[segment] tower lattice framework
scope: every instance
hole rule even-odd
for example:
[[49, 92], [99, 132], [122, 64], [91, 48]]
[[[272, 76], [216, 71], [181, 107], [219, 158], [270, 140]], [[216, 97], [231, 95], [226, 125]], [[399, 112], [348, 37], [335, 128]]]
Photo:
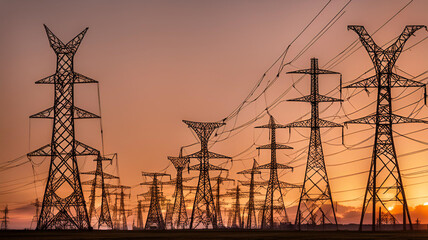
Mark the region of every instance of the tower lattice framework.
[[384, 49], [377, 45], [363, 26], [351, 25], [347, 27], [358, 34], [359, 38], [369, 55], [374, 65], [376, 75], [346, 86], [345, 88], [377, 88], [377, 104], [376, 113], [357, 119], [345, 122], [345, 124], [370, 124], [375, 125], [375, 133], [373, 150], [370, 170], [363, 203], [360, 224], [360, 230], [362, 230], [364, 217], [371, 201], [372, 205], [372, 231], [375, 231], [376, 221], [376, 203], [388, 212], [387, 205], [390, 202], [397, 202], [402, 205], [403, 211], [403, 227], [406, 231], [407, 220], [412, 230], [412, 224], [406, 198], [393, 139], [393, 134], [392, 125], [403, 123], [428, 123], [425, 121], [397, 115], [393, 113], [391, 89], [395, 87], [425, 87], [425, 84], [400, 76], [393, 72], [393, 68], [407, 40], [418, 30], [427, 27], [422, 25], [408, 25], [398, 37], [395, 42], [388, 47]]
[[287, 101], [308, 102], [311, 104], [311, 118], [306, 120], [286, 124], [286, 127], [295, 128], [309, 128], [311, 129], [306, 167], [305, 174], [296, 216], [295, 223], [301, 230], [301, 224], [317, 225], [326, 223], [335, 224], [337, 228], [337, 220], [327, 173], [321, 139], [320, 128], [342, 127], [342, 125], [326, 120], [320, 119], [319, 114], [319, 102], [340, 102], [343, 100], [322, 95], [319, 94], [319, 85], [318, 78], [320, 74], [340, 74], [340, 73], [327, 70], [319, 69], [317, 58], [311, 58], [311, 68], [307, 69], [288, 72], [294, 74], [307, 74], [311, 75], [311, 86], [310, 95], [309, 95]]
[[217, 227], [219, 228], [223, 228], [225, 227], [223, 222], [221, 210], [221, 205], [220, 201], [221, 195], [220, 188], [221, 184], [227, 181], [232, 182], [236, 181], [233, 179], [228, 178], [219, 176], [216, 177], [210, 178], [211, 181], [215, 181], [217, 183], [214, 185], [215, 189], [215, 209], [217, 221]]
[[271, 143], [263, 146], [257, 147], [257, 149], [271, 149], [271, 159], [270, 163], [258, 166], [256, 169], [260, 170], [263, 169], [270, 169], [268, 185], [266, 193], [265, 202], [263, 208], [261, 224], [261, 229], [270, 229], [277, 228], [281, 225], [291, 223], [289, 221], [284, 203], [282, 191], [280, 182], [278, 176], [278, 169], [294, 169], [288, 165], [277, 163], [276, 149], [294, 149], [288, 146], [276, 143], [276, 129], [281, 128], [285, 128], [285, 125], [276, 124], [274, 119], [272, 115], [270, 115], [270, 119], [267, 125], [258, 126], [255, 128], [266, 128], [270, 129], [270, 134]]
[[158, 185], [162, 184], [158, 179], [158, 177], [163, 176], [170, 176], [169, 174], [163, 173], [156, 173], [142, 172], [142, 176], [152, 177], [152, 182], [144, 182], [139, 184], [144, 185], [150, 185], [150, 193], [151, 197], [150, 201], [150, 205], [146, 221], [145, 228], [147, 230], [151, 229], [164, 230], [165, 228], [165, 222], [161, 210], [160, 202], [161, 200], [161, 192]]
[[195, 165], [189, 167], [189, 170], [195, 170], [199, 171], [199, 179], [194, 201], [190, 223], [190, 229], [195, 229], [201, 224], [206, 228], [217, 228], [217, 220], [212, 190], [210, 182], [209, 171], [215, 170], [226, 171], [228, 170], [211, 164], [210, 164], [208, 159], [222, 159], [220, 158], [230, 159], [230, 157], [208, 151], [208, 141], [214, 130], [221, 126], [225, 125], [225, 123], [211, 122], [195, 122], [183, 120], [183, 122], [195, 131], [201, 143], [201, 150], [192, 154], [186, 156], [190, 158], [195, 158], [199, 160], [199, 164]]
[[167, 157], [173, 164], [177, 172], [175, 181], [174, 202], [172, 208], [172, 214], [171, 218], [172, 222], [172, 229], [183, 229], [187, 228], [189, 223], [189, 219], [187, 213], [184, 195], [183, 190], [183, 179], [182, 174], [185, 166], [189, 164], [190, 160], [188, 157], [182, 157], [182, 151], [180, 151], [179, 157]]
[[100, 155], [93, 161], [96, 161], [96, 171], [83, 172], [80, 174], [90, 175], [94, 175], [93, 179], [82, 183], [82, 185], [91, 185], [91, 193], [89, 197], [90, 202], [89, 207], [89, 219], [91, 220], [96, 213], [95, 203], [96, 199], [96, 190], [97, 188], [101, 189], [101, 200], [100, 213], [97, 217], [97, 224], [98, 229], [104, 224], [109, 228], [113, 229], [113, 223], [109, 207], [109, 203], [107, 199], [107, 188], [112, 188], [113, 186], [105, 183], [105, 179], [119, 179], [118, 177], [104, 172], [103, 167], [102, 161], [112, 161], [112, 159]]
[[[261, 174], [261, 171], [257, 169], [258, 164], [256, 160], [254, 158], [253, 160], [253, 165], [251, 169], [249, 169], [238, 172], [238, 174], [250, 174], [250, 181], [248, 182], [240, 181], [241, 184], [245, 186], [245, 185], [249, 186], [249, 198], [248, 202], [245, 207], [243, 213], [243, 219], [244, 223], [243, 228], [250, 229], [255, 229], [258, 227], [257, 223], [254, 199], [255, 195], [255, 184], [254, 175], [257, 174]], [[246, 223], [245, 221], [246, 218]]]
[[75, 139], [75, 134], [74, 119], [99, 118], [99, 116], [74, 106], [74, 84], [85, 83], [96, 83], [98, 82], [75, 72], [73, 62], [74, 56], [88, 28], [84, 30], [74, 38], [65, 44], [59, 39], [45, 26], [50, 45], [55, 52], [57, 57], [57, 65], [55, 74], [37, 81], [36, 84], [54, 84], [54, 106], [34, 115], [29, 118], [44, 118], [53, 119], [53, 127], [51, 143], [40, 148], [28, 154], [27, 157], [40, 156], [47, 156], [51, 158], [50, 163], [49, 175], [47, 181], [41, 209], [40, 216], [38, 220], [37, 229], [41, 230], [50, 229], [89, 229], [91, 228], [82, 189], [76, 156], [89, 155], [98, 155], [99, 151], [80, 142]]
[[[116, 197], [115, 200], [114, 213], [115, 217], [113, 219], [113, 229], [122, 230], [128, 230], [127, 219], [128, 216], [131, 211], [130, 209], [126, 209], [125, 204], [125, 197], [131, 198], [130, 197], [131, 193], [125, 193], [125, 190], [130, 190], [131, 188], [130, 186], [120, 185], [112, 185], [106, 184], [105, 188], [111, 188], [119, 190], [113, 193], [110, 193], [110, 195], [114, 195]], [[119, 199], [119, 207], [117, 207], [117, 199]]]

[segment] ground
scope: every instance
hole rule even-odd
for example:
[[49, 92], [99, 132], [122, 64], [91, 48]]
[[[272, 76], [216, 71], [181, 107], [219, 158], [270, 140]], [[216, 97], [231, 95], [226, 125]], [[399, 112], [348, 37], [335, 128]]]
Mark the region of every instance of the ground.
[[11, 230], [0, 232], [0, 239], [17, 240], [31, 240], [35, 239], [52, 240], [85, 239], [176, 239], [189, 239], [194, 240], [201, 239], [205, 240], [232, 239], [243, 239], [256, 240], [266, 239], [270, 240], [275, 239], [294, 239], [303, 240], [316, 239], [329, 240], [350, 239], [354, 240], [361, 239], [382, 239], [389, 240], [428, 239], [428, 231], [405, 231], [376, 232], [338, 231], [327, 231], [323, 232], [319, 231], [304, 232], [290, 231], [267, 231], [255, 230], [251, 231], [245, 230], [211, 230], [157, 231], [42, 231]]

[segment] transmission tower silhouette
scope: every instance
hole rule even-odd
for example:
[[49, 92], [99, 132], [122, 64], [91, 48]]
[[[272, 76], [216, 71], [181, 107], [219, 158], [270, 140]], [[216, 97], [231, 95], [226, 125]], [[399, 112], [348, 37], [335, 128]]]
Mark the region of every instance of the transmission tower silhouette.
[[35, 202], [30, 205], [36, 206], [35, 207], [36, 209], [35, 214], [32, 219], [32, 221], [30, 225], [30, 229], [32, 229], [33, 224], [37, 224], [39, 215], [40, 213], [39, 214], [40, 208], [40, 202], [38, 198], [36, 198]]
[[137, 211], [137, 224], [136, 229], [141, 230], [142, 230], [144, 225], [143, 224], [143, 200], [138, 200]]
[[[320, 132], [320, 128], [342, 127], [342, 125], [329, 121], [324, 120], [319, 118], [319, 102], [340, 102], [343, 100], [322, 95], [319, 94], [319, 89], [318, 76], [321, 74], [340, 74], [340, 73], [318, 68], [318, 58], [311, 58], [311, 68], [302, 70], [287, 72], [293, 74], [307, 74], [311, 75], [311, 83], [310, 94], [299, 98], [287, 100], [298, 102], [309, 102], [311, 105], [311, 118], [306, 120], [291, 123], [284, 126], [294, 128], [309, 128], [311, 129], [305, 174], [297, 211], [295, 223], [301, 231], [301, 224], [316, 225], [323, 224], [326, 218], [328, 223], [335, 224], [337, 229], [337, 220], [331, 193], [324, 157]], [[327, 212], [333, 214], [333, 220], [326, 216]]]
[[183, 190], [183, 180], [182, 173], [186, 165], [188, 165], [191, 160], [187, 157], [182, 157], [182, 150], [180, 150], [179, 157], [167, 157], [173, 164], [177, 172], [175, 181], [174, 202], [172, 206], [171, 221], [171, 229], [183, 229], [187, 228], [188, 224], [189, 224], [184, 195]]
[[74, 38], [65, 44], [52, 33], [45, 24], [45, 29], [51, 46], [57, 55], [57, 64], [56, 73], [50, 76], [37, 81], [36, 84], [54, 84], [54, 106], [34, 115], [29, 118], [44, 118], [53, 119], [53, 128], [51, 144], [46, 145], [26, 155], [29, 157], [38, 156], [47, 156], [51, 158], [49, 174], [45, 190], [40, 216], [38, 222], [37, 229], [41, 230], [48, 229], [90, 229], [91, 227], [82, 190], [76, 156], [89, 155], [98, 155], [99, 151], [75, 140], [75, 136], [74, 119], [100, 118], [99, 116], [74, 106], [74, 84], [81, 83], [96, 83], [98, 82], [75, 72], [73, 62], [74, 56], [88, 28], [84, 30]]
[[2, 218], [0, 218], [1, 222], [1, 229], [4, 230], [8, 230], [9, 216], [8, 218], [9, 210], [7, 204], [4, 209], [5, 210], [0, 210], [4, 214]]
[[235, 201], [232, 206], [232, 214], [233, 212], [232, 218], [232, 222], [230, 225], [231, 228], [242, 228], [241, 209], [240, 199], [242, 196], [243, 195], [239, 186], [239, 183], [235, 184], [237, 185], [236, 188], [233, 189], [233, 192], [231, 192], [232, 198]]
[[185, 156], [191, 158], [197, 158], [201, 163], [189, 167], [189, 170], [199, 170], [199, 176], [198, 185], [193, 206], [190, 224], [190, 229], [196, 229], [201, 223], [207, 228], [217, 228], [217, 220], [211, 185], [210, 182], [209, 171], [215, 170], [226, 171], [226, 169], [210, 164], [208, 159], [219, 159], [223, 158], [228, 159], [232, 159], [229, 157], [208, 151], [208, 141], [214, 130], [226, 124], [225, 123], [211, 122], [195, 122], [183, 120], [183, 122], [195, 131], [201, 143], [201, 150], [195, 153]]
[[270, 129], [270, 135], [271, 143], [263, 146], [257, 147], [257, 149], [271, 149], [271, 161], [270, 163], [258, 166], [256, 169], [270, 169], [270, 175], [268, 183], [262, 217], [261, 226], [262, 229], [271, 229], [279, 227], [282, 225], [289, 223], [289, 221], [284, 204], [281, 188], [280, 182], [278, 176], [278, 169], [294, 169], [291, 167], [283, 164], [277, 163], [276, 152], [277, 149], [294, 149], [288, 146], [276, 143], [276, 128], [285, 128], [285, 125], [276, 124], [274, 119], [272, 115], [270, 115], [270, 119], [267, 125], [258, 126], [255, 128], [266, 128]]
[[412, 229], [412, 224], [399, 167], [393, 139], [392, 125], [402, 123], [427, 123], [427, 121], [400, 116], [393, 113], [391, 89], [395, 87], [425, 87], [425, 84], [400, 76], [393, 72], [394, 66], [403, 49], [405, 43], [416, 31], [422, 28], [428, 29], [424, 25], [407, 25], [395, 42], [385, 49], [377, 45], [363, 26], [351, 25], [347, 27], [358, 34], [359, 38], [369, 55], [373, 63], [376, 75], [356, 82], [345, 87], [346, 88], [377, 88], [377, 106], [376, 113], [365, 117], [345, 122], [345, 124], [370, 124], [375, 125], [375, 138], [370, 170], [364, 198], [360, 223], [360, 229], [362, 231], [363, 221], [370, 202], [372, 202], [372, 231], [375, 231], [376, 219], [376, 204], [378, 203], [387, 211], [386, 203], [395, 201], [402, 205], [403, 209], [403, 229], [406, 230], [406, 220], [410, 225], [410, 229]]
[[105, 183], [105, 179], [119, 179], [118, 177], [104, 172], [103, 167], [102, 161], [108, 161], [111, 163], [113, 159], [116, 155], [113, 155], [113, 158], [101, 157], [103, 156], [99, 155], [94, 161], [96, 161], [96, 171], [83, 172], [80, 174], [90, 175], [94, 175], [93, 179], [82, 183], [82, 185], [91, 185], [91, 193], [89, 197], [90, 202], [89, 207], [89, 219], [92, 220], [92, 218], [96, 213], [95, 209], [96, 191], [97, 188], [101, 189], [101, 199], [100, 214], [97, 218], [97, 224], [98, 230], [104, 223], [108, 227], [113, 229], [113, 223], [112, 218], [110, 213], [109, 204], [107, 200], [107, 188], [116, 188], [115, 186]]
[[215, 181], [216, 183], [214, 186], [216, 190], [215, 191], [215, 210], [217, 221], [217, 228], [224, 228], [224, 224], [222, 219], [221, 208], [220, 198], [221, 196], [220, 185], [225, 182], [228, 181], [233, 182], [236, 180], [228, 178], [219, 176], [216, 177], [210, 178], [211, 181]]
[[[244, 221], [246, 218], [246, 223], [243, 227], [247, 229], [253, 229], [257, 228], [257, 221], [256, 216], [254, 198], [255, 192], [255, 184], [254, 175], [257, 174], [261, 174], [261, 171], [257, 169], [258, 164], [256, 160], [254, 158], [253, 160], [253, 165], [251, 169], [249, 169], [238, 172], [238, 174], [250, 174], [250, 180], [249, 182], [239, 181], [243, 186], [249, 186], [249, 197], [248, 204], [247, 202], [245, 209], [244, 207], [243, 217]], [[245, 213], [247, 214], [245, 217]]]
[[[125, 190], [130, 189], [132, 188], [130, 186], [120, 185], [106, 185], [106, 187], [115, 189], [120, 190], [120, 192], [110, 193], [110, 195], [112, 195], [116, 196], [115, 201], [114, 211], [113, 224], [113, 229], [128, 230], [127, 222], [127, 218], [130, 211], [130, 210], [125, 208], [125, 197], [131, 198], [130, 197], [130, 193], [125, 193]], [[117, 207], [117, 199], [119, 199], [120, 203], [119, 202], [119, 207]], [[120, 223], [122, 223], [122, 226], [120, 226]]]
[[150, 185], [150, 194], [151, 196], [150, 205], [146, 221], [145, 229], [148, 230], [152, 229], [163, 230], [165, 229], [165, 222], [162, 215], [160, 203], [160, 199], [162, 194], [158, 186], [163, 183], [158, 181], [158, 177], [167, 176], [171, 175], [164, 173], [158, 173], [142, 172], [142, 176], [149, 177], [153, 178], [151, 182], [144, 182], [139, 184], [144, 185]]

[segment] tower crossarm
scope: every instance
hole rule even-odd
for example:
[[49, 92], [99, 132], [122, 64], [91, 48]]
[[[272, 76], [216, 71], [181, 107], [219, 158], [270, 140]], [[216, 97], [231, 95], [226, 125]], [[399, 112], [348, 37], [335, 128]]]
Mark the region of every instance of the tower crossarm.
[[285, 145], [281, 144], [277, 144], [277, 143], [273, 145], [272, 144], [268, 144], [257, 147], [257, 149], [273, 149], [271, 148], [278, 149], [293, 149], [292, 147]]
[[281, 124], [272, 123], [270, 122], [271, 123], [264, 125], [254, 127], [257, 128], [267, 128], [271, 129], [282, 128], [286, 128], [286, 126]]
[[260, 171], [256, 169], [248, 169], [241, 171], [236, 174], [261, 174], [261, 171]]
[[144, 172], [142, 172], [142, 176], [152, 177], [153, 178], [161, 176], [167, 176], [171, 177], [171, 175], [170, 174], [162, 173], [145, 172]]
[[[396, 114], [380, 114], [379, 117], [379, 124], [387, 124], [392, 123], [390, 124], [410, 123], [428, 123], [428, 121], [406, 117], [400, 116]], [[344, 123], [345, 125], [350, 124], [376, 124], [376, 114], [373, 114], [368, 116], [348, 121]]]
[[[312, 119], [306, 119], [308, 120], [304, 120], [295, 122], [288, 124], [285, 125], [286, 127], [291, 128], [296, 128], [298, 127], [303, 128], [307, 128], [316, 127], [312, 125], [314, 124], [313, 123]], [[324, 128], [338, 127], [342, 127], [342, 125], [340, 124], [325, 120], [318, 118], [316, 124], [317, 122], [317, 127], [322, 128], [326, 127]]]
[[[99, 82], [93, 79], [78, 73], [74, 72], [73, 74], [74, 74], [73, 84], [86, 83], [97, 83]], [[57, 80], [57, 76], [58, 75], [54, 74], [53, 75], [46, 77], [35, 82], [37, 84], [55, 84], [56, 78]]]
[[[209, 151], [208, 150], [208, 154], [207, 158], [212, 159], [230, 159], [232, 158], [221, 154], [220, 154]], [[204, 157], [204, 154], [202, 150], [185, 156], [185, 157], [190, 158], [196, 158], [200, 159]]]
[[[80, 142], [76, 140], [75, 143], [75, 152], [76, 156], [96, 155], [99, 155], [99, 151], [98, 150]], [[28, 157], [39, 156], [53, 156], [51, 149], [52, 149], [51, 144], [47, 144], [38, 149], [35, 150], [27, 154]]]
[[276, 169], [274, 168], [279, 169], [292, 169], [293, 171], [293, 167], [283, 164], [277, 163], [273, 165], [275, 166], [272, 166], [272, 163], [268, 163], [268, 164], [261, 165], [255, 168], [258, 169]]
[[330, 97], [318, 94], [314, 96], [312, 95], [308, 95], [301, 97], [293, 99], [290, 99], [286, 101], [304, 102], [342, 102], [343, 100], [341, 99]]
[[[223, 171], [227, 171], [229, 170], [218, 166], [213, 165], [209, 163], [206, 163], [207, 167], [207, 170], [216, 170]], [[189, 166], [188, 170], [197, 170], [199, 171], [201, 167], [201, 165], [199, 164], [195, 164], [197, 165]]]
[[87, 171], [89, 172], [81, 172], [80, 174], [90, 175], [94, 175], [98, 174], [100, 175], [102, 174], [105, 180], [106, 179], [119, 179], [119, 177], [103, 172], [91, 171]]
[[[391, 73], [390, 76], [391, 76], [390, 81], [390, 87], [424, 87], [427, 85], [414, 80], [409, 79], [394, 73]], [[378, 88], [379, 86], [377, 76], [375, 75], [351, 84], [344, 87], [345, 88]], [[380, 83], [385, 87], [389, 87], [388, 85], [387, 78], [381, 78], [384, 82]]]
[[[74, 114], [73, 118], [76, 119], [85, 119], [96, 118], [100, 118], [99, 116], [90, 112], [74, 106], [73, 109], [73, 114]], [[51, 107], [47, 109], [35, 114], [31, 115], [30, 118], [40, 118], [53, 119], [54, 117], [54, 109], [55, 108]]]
[[328, 70], [320, 69], [316, 68], [318, 69], [305, 69], [293, 71], [287, 72], [287, 74], [339, 74], [341, 73], [332, 71]]

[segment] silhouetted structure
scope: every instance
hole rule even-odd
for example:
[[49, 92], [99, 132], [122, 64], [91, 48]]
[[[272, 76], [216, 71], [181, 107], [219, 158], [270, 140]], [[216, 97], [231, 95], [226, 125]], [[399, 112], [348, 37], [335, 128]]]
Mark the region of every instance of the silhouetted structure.
[[161, 184], [158, 180], [159, 175], [160, 176], [170, 176], [169, 174], [161, 173], [156, 173], [142, 172], [142, 176], [145, 176], [153, 178], [152, 182], [144, 182], [139, 184], [144, 185], [150, 185], [150, 192], [151, 196], [150, 205], [145, 226], [146, 231], [147, 230], [151, 229], [164, 230], [165, 228], [165, 222], [162, 215], [160, 203], [160, 199], [161, 193], [159, 189], [159, 185]]
[[195, 229], [202, 223], [207, 228], [217, 228], [217, 221], [212, 191], [209, 174], [209, 170], [216, 170], [227, 171], [226, 169], [210, 164], [208, 159], [219, 158], [223, 158], [230, 159], [230, 157], [208, 151], [208, 141], [214, 130], [221, 126], [225, 125], [225, 123], [211, 122], [195, 122], [183, 120], [183, 122], [195, 131], [201, 143], [201, 150], [185, 157], [196, 158], [201, 162], [199, 164], [189, 167], [189, 170], [199, 170], [199, 177], [197, 190], [195, 196], [190, 224], [190, 229]]
[[[131, 189], [131, 187], [130, 186], [120, 185], [117, 186], [113, 185], [106, 185], [106, 187], [111, 188], [115, 188], [119, 190], [120, 188], [120, 192], [110, 193], [110, 195], [114, 195], [116, 196], [114, 209], [115, 221], [113, 221], [113, 229], [122, 230], [128, 230], [127, 221], [127, 217], [130, 210], [125, 208], [125, 197], [131, 198], [130, 197], [130, 193], [125, 193], [126, 188], [127, 189]], [[119, 202], [119, 207], [117, 207], [117, 199], [119, 199], [120, 203]], [[122, 226], [119, 225], [121, 224]]]
[[107, 198], [107, 188], [111, 188], [115, 186], [105, 184], [105, 179], [118, 179], [118, 177], [104, 172], [103, 167], [102, 161], [109, 161], [111, 162], [116, 155], [113, 156], [113, 158], [101, 157], [103, 156], [99, 155], [94, 161], [96, 161], [96, 171], [83, 172], [80, 174], [93, 175], [95, 176], [91, 181], [82, 182], [82, 185], [91, 185], [91, 193], [89, 197], [90, 202], [89, 213], [89, 219], [92, 220], [92, 217], [96, 214], [95, 210], [96, 190], [97, 188], [101, 189], [101, 199], [100, 214], [97, 218], [97, 224], [98, 229], [104, 224], [109, 228], [113, 229], [113, 223], [110, 212], [109, 205]]
[[170, 228], [175, 229], [186, 229], [189, 223], [186, 208], [185, 200], [183, 192], [183, 180], [182, 173], [186, 165], [188, 165], [190, 161], [189, 157], [182, 157], [182, 151], [180, 150], [179, 157], [167, 157], [173, 164], [177, 172], [175, 181], [174, 202], [172, 206], [172, 210], [170, 218], [171, 218], [171, 223], [169, 224], [169, 217], [167, 221], [167, 226], [171, 224]]
[[233, 198], [235, 201], [235, 202], [232, 206], [233, 217], [232, 219], [231, 228], [242, 228], [241, 211], [240, 199], [242, 194], [240, 189], [239, 187], [239, 183], [237, 183], [233, 193]]
[[212, 181], [215, 181], [216, 183], [214, 187], [215, 187], [215, 207], [217, 222], [217, 227], [220, 228], [224, 228], [221, 211], [220, 197], [221, 195], [220, 190], [220, 186], [223, 182], [230, 181], [234, 182], [236, 180], [232, 179], [219, 176], [215, 177], [209, 179]]
[[[320, 128], [342, 127], [342, 125], [330, 121], [324, 120], [319, 118], [319, 102], [340, 102], [343, 100], [322, 95], [319, 94], [319, 90], [318, 75], [323, 74], [340, 74], [340, 73], [318, 68], [318, 58], [311, 58], [311, 68], [307, 69], [288, 72], [295, 74], [307, 74], [311, 75], [311, 86], [310, 95], [309, 95], [287, 101], [308, 102], [311, 104], [311, 118], [306, 120], [291, 123], [284, 126], [294, 128], [311, 128], [308, 154], [303, 185], [297, 211], [295, 223], [301, 231], [301, 224], [315, 225], [324, 224], [326, 219], [331, 224], [335, 224], [337, 229], [337, 221], [328, 178], [324, 157], [320, 132]], [[333, 218], [331, 220], [327, 214], [332, 214]]]
[[257, 222], [255, 210], [254, 195], [255, 186], [254, 175], [257, 174], [261, 174], [261, 171], [257, 169], [258, 164], [254, 158], [253, 160], [253, 165], [251, 169], [249, 169], [238, 172], [238, 174], [250, 174], [250, 180], [248, 183], [243, 181], [240, 181], [241, 184], [245, 186], [245, 185], [249, 186], [249, 199], [243, 212], [243, 218], [244, 222], [246, 218], [246, 222], [243, 227], [247, 229], [255, 229], [259, 226], [257, 226]]
[[76, 156], [87, 155], [98, 155], [99, 151], [75, 140], [75, 136], [74, 119], [99, 118], [99, 116], [74, 106], [74, 84], [83, 83], [96, 83], [98, 82], [75, 72], [74, 73], [73, 59], [76, 52], [88, 28], [87, 28], [66, 44], [60, 40], [45, 26], [50, 43], [57, 56], [57, 64], [56, 73], [50, 76], [36, 82], [36, 84], [54, 84], [54, 106], [34, 115], [29, 118], [44, 118], [53, 119], [53, 128], [51, 144], [46, 145], [28, 154], [28, 157], [39, 156], [47, 156], [51, 157], [49, 174], [45, 190], [40, 216], [38, 222], [37, 229], [41, 230], [50, 229], [90, 229], [91, 227], [82, 190]]
[[393, 72], [393, 68], [407, 40], [411, 36], [418, 30], [427, 27], [422, 25], [407, 25], [395, 42], [385, 49], [378, 46], [367, 32], [363, 26], [351, 25], [347, 27], [359, 34], [359, 38], [369, 55], [374, 65], [376, 75], [346, 86], [346, 88], [377, 88], [377, 108], [376, 113], [365, 117], [345, 122], [345, 124], [371, 124], [375, 125], [375, 139], [370, 170], [362, 210], [360, 225], [360, 230], [362, 230], [364, 216], [368, 208], [369, 203], [372, 202], [372, 231], [375, 231], [376, 219], [376, 202], [386, 209], [385, 202], [396, 201], [403, 206], [403, 227], [406, 231], [406, 220], [410, 225], [410, 229], [412, 229], [412, 224], [400, 172], [393, 140], [392, 125], [402, 123], [427, 123], [427, 121], [405, 117], [394, 114], [392, 108], [392, 102], [391, 89], [395, 87], [425, 87], [425, 84], [400, 76]]
[[4, 210], [0, 210], [4, 214], [2, 218], [0, 218], [1, 222], [1, 229], [4, 230], [8, 230], [9, 216], [8, 218], [9, 210], [7, 205], [6, 205]]
[[36, 208], [35, 214], [32, 219], [30, 226], [30, 229], [32, 229], [33, 224], [36, 224], [37, 225], [38, 220], [39, 216], [40, 212], [39, 214], [40, 208], [40, 202], [38, 198], [36, 198], [35, 202], [31, 204]]
[[261, 229], [271, 229], [280, 227], [280, 225], [288, 224], [289, 221], [284, 204], [283, 197], [281, 190], [280, 182], [278, 178], [278, 174], [277, 169], [293, 169], [292, 167], [282, 164], [277, 163], [276, 152], [277, 149], [294, 149], [288, 146], [276, 143], [276, 128], [285, 128], [285, 125], [276, 124], [274, 118], [270, 114], [270, 119], [268, 124], [256, 127], [257, 128], [269, 128], [271, 134], [270, 138], [272, 143], [258, 147], [257, 149], [271, 149], [271, 159], [270, 163], [258, 166], [256, 169], [270, 169], [270, 175], [267, 188], [265, 202], [263, 208], [263, 213], [261, 223]]
[[144, 225], [143, 224], [143, 209], [142, 200], [138, 200], [137, 211], [137, 224], [136, 228], [139, 230], [142, 230]]

